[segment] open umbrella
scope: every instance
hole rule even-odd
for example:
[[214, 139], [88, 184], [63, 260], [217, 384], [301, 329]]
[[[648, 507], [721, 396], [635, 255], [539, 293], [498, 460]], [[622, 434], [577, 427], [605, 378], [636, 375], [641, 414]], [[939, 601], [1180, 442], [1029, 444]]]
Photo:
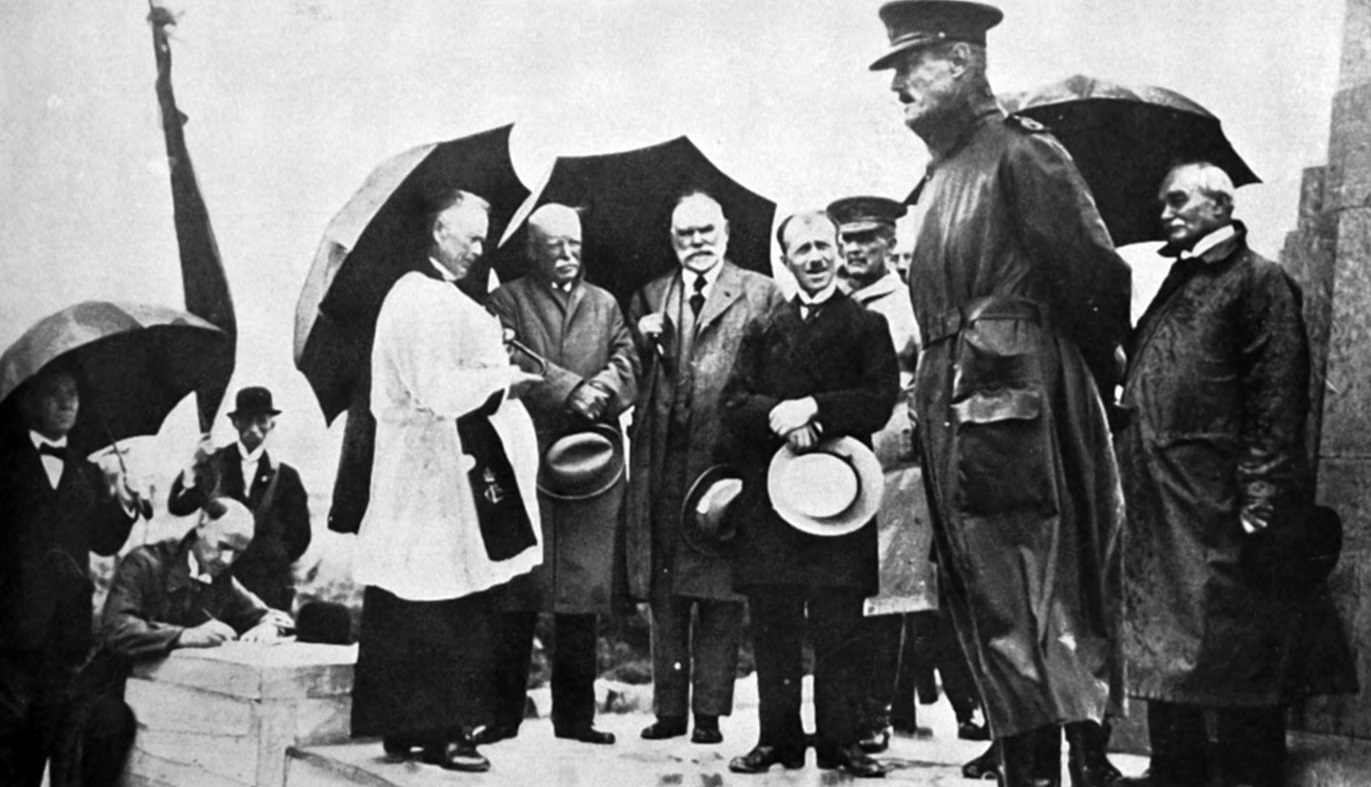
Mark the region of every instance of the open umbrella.
[[9, 426], [19, 425], [19, 396], [13, 395], [39, 371], [57, 359], [73, 363], [83, 383], [77, 424], [68, 437], [73, 448], [85, 454], [127, 437], [156, 433], [169, 412], [188, 394], [207, 381], [232, 372], [233, 344], [223, 331], [201, 318], [179, 310], [154, 305], [89, 301], [70, 306], [38, 321], [0, 356], [0, 421]]
[[553, 164], [545, 185], [521, 207], [495, 256], [496, 272], [505, 280], [525, 273], [525, 218], [539, 205], [558, 202], [581, 210], [586, 279], [611, 291], [624, 305], [638, 288], [678, 266], [670, 238], [670, 216], [678, 198], [687, 190], [702, 189], [719, 202], [730, 225], [728, 256], [738, 266], [770, 275], [770, 234], [776, 204], [740, 185], [718, 169], [686, 136], [660, 144], [618, 153], [580, 157], [559, 157]]
[[1089, 183], [1098, 207], [1116, 245], [1162, 239], [1157, 196], [1163, 177], [1175, 163], [1205, 160], [1223, 169], [1238, 186], [1260, 181], [1238, 154], [1223, 133], [1220, 120], [1199, 104], [1172, 90], [1149, 86], [1130, 87], [1077, 74], [1061, 82], [1000, 98], [1006, 112], [1031, 118], [1047, 126], [1071, 154], [1083, 178]]
[[510, 217], [529, 194], [513, 170], [507, 147], [512, 124], [469, 136], [412, 148], [380, 164], [328, 225], [297, 304], [294, 350], [296, 366], [310, 382], [328, 422], [347, 409], [359, 380], [367, 367], [377, 314], [392, 285], [406, 272], [425, 266], [429, 241], [425, 222], [435, 199], [455, 187], [480, 195], [491, 203], [489, 238], [499, 238]]

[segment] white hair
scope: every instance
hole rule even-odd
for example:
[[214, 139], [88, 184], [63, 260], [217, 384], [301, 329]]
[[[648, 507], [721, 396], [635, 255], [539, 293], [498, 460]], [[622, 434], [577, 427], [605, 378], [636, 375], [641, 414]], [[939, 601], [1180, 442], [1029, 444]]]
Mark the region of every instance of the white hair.
[[1221, 168], [1209, 162], [1200, 161], [1180, 164], [1172, 168], [1163, 181], [1158, 197], [1162, 199], [1174, 180], [1181, 172], [1194, 171], [1198, 190], [1228, 212], [1232, 212], [1234, 204], [1235, 188], [1229, 175]]

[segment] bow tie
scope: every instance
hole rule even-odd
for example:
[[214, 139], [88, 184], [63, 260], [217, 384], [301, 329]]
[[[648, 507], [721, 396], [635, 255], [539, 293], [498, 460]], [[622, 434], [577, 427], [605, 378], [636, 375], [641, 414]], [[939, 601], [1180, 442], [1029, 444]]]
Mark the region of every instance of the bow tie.
[[63, 461], [66, 461], [68, 453], [67, 447], [59, 446], [47, 443], [41, 443], [37, 449], [40, 455], [48, 455]]

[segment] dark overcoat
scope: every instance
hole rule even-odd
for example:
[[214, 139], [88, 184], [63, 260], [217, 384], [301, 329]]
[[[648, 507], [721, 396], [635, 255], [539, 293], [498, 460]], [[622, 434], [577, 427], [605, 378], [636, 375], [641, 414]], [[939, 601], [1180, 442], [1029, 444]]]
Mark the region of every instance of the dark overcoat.
[[[1122, 637], [1129, 666], [1128, 693], [1145, 699], [1217, 707], [1282, 704], [1303, 696], [1349, 688], [1346, 658], [1330, 662], [1307, 647], [1338, 630], [1318, 596], [1268, 591], [1244, 579], [1239, 560], [1246, 537], [1241, 518], [1273, 528], [1296, 527], [1311, 501], [1304, 438], [1308, 406], [1309, 352], [1299, 289], [1280, 266], [1251, 252], [1240, 232], [1173, 273], [1179, 288], [1165, 287], [1138, 324], [1123, 397], [1134, 418], [1117, 442], [1128, 507], [1125, 565], [1126, 612]], [[1321, 656], [1346, 655], [1334, 642]]]
[[956, 143], [930, 164], [914, 210], [919, 227], [908, 277], [911, 297], [925, 342], [913, 391], [935, 530], [935, 545], [949, 609], [977, 679], [995, 737], [1021, 734], [1046, 725], [1102, 717], [1121, 710], [1122, 673], [1116, 638], [1121, 602], [1120, 534], [1123, 521], [1122, 494], [1097, 378], [1113, 389], [1115, 350], [1128, 332], [1130, 272], [1116, 252], [1085, 184], [1062, 145], [1030, 121], [1007, 119], [991, 101], [965, 114]]
[[[546, 361], [544, 380], [521, 398], [534, 422], [541, 454], [560, 436], [592, 425], [567, 407], [568, 396], [581, 384], [593, 384], [612, 396], [600, 422], [619, 430], [619, 416], [634, 403], [637, 393], [638, 357], [618, 303], [608, 291], [581, 280], [567, 293], [552, 289], [543, 278], [530, 274], [503, 286], [490, 295], [487, 306], [516, 337]], [[506, 610], [606, 614], [610, 612], [614, 557], [626, 481], [621, 480], [604, 494], [583, 500], [559, 500], [539, 492], [544, 561], [529, 574], [513, 579], [506, 590]], [[532, 372], [542, 368], [517, 352], [514, 358]]]
[[79, 664], [88, 655], [92, 641], [92, 584], [89, 574], [89, 554], [115, 555], [127, 538], [134, 519], [110, 493], [101, 469], [76, 453], [68, 454], [56, 489], [50, 485], [39, 454], [26, 432], [16, 429], [0, 438], [0, 549], [0, 655]]
[[[689, 368], [678, 368], [675, 352], [679, 344], [669, 338], [655, 345], [636, 333], [638, 320], [646, 314], [677, 310], [670, 305], [681, 301], [682, 283], [679, 271], [650, 282], [631, 301], [628, 318], [645, 368], [631, 434], [631, 474], [626, 513], [626, 550], [629, 591], [638, 599], [648, 599], [655, 585], [659, 592], [709, 599], [743, 601], [734, 590], [728, 557], [705, 554], [687, 545], [679, 534], [679, 502], [690, 483], [715, 462], [715, 449], [720, 436], [719, 400], [747, 326], [785, 301], [780, 289], [772, 279], [725, 262], [698, 317]], [[689, 420], [682, 433], [673, 434], [671, 411], [678, 387], [690, 401]], [[668, 443], [685, 446], [685, 455], [671, 465], [684, 468], [668, 474]], [[676, 501], [677, 505], [661, 505], [662, 500]], [[654, 508], [664, 514], [654, 518]]]
[[236, 442], [219, 449], [213, 454], [203, 475], [197, 475], [196, 486], [186, 488], [183, 473], [175, 479], [168, 500], [168, 511], [174, 515], [185, 516], [199, 511], [209, 495], [228, 496], [246, 505], [254, 514], [255, 529], [251, 544], [233, 565], [233, 574], [249, 590], [273, 608], [290, 611], [294, 595], [291, 566], [308, 548], [312, 536], [307, 494], [298, 472], [288, 464], [272, 462], [269, 453], [264, 451], [255, 475], [250, 481], [243, 478], [241, 453]]
[[815, 421], [824, 439], [851, 436], [870, 447], [872, 434], [884, 426], [899, 394], [899, 366], [883, 315], [865, 309], [838, 291], [805, 321], [801, 319], [797, 301], [780, 305], [768, 321], [746, 334], [724, 392], [721, 413], [728, 434], [720, 455], [743, 471], [744, 491], [728, 512], [737, 526], [737, 542], [733, 549], [735, 586], [742, 591], [757, 586], [790, 586], [809, 596], [817, 589], [842, 587], [870, 596], [878, 590], [877, 526], [874, 520], [846, 536], [826, 537], [807, 534], [787, 524], [774, 510], [767, 488], [767, 472], [773, 456], [786, 442], [769, 428], [769, 412], [782, 401], [812, 397], [819, 407]]

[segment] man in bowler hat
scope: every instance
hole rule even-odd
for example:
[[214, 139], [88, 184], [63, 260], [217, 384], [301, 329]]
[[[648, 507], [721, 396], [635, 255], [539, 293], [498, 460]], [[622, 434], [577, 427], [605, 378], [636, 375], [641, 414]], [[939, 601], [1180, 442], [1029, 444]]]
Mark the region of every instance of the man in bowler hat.
[[1012, 787], [1058, 783], [1062, 724], [1072, 744], [1071, 771], [1076, 787], [1108, 783], [1118, 777], [1104, 756], [1104, 721], [1121, 710], [1122, 668], [1120, 653], [1122, 495], [1102, 398], [1110, 402], [1121, 371], [1115, 356], [1128, 330], [1130, 274], [1112, 244], [1086, 185], [1063, 147], [1041, 125], [1002, 114], [986, 77], [986, 32], [1004, 17], [994, 6], [959, 0], [895, 0], [879, 9], [891, 44], [870, 68], [895, 71], [890, 84], [904, 108], [906, 125], [927, 144], [932, 159], [914, 195], [917, 230], [907, 282], [925, 344], [912, 391], [934, 523], [936, 552], [948, 607], [976, 675], [990, 725], [1002, 748], [1005, 782]]
[[252, 385], [237, 392], [235, 408], [228, 416], [239, 436], [235, 442], [216, 449], [207, 434], [197, 447], [192, 463], [175, 479], [168, 501], [168, 512], [181, 517], [196, 512], [212, 497], [226, 496], [245, 504], [256, 518], [256, 535], [233, 569], [235, 577], [270, 607], [290, 612], [294, 595], [291, 567], [312, 542], [308, 497], [297, 470], [289, 465], [272, 459], [266, 446], [281, 411], [274, 407], [270, 389]]

